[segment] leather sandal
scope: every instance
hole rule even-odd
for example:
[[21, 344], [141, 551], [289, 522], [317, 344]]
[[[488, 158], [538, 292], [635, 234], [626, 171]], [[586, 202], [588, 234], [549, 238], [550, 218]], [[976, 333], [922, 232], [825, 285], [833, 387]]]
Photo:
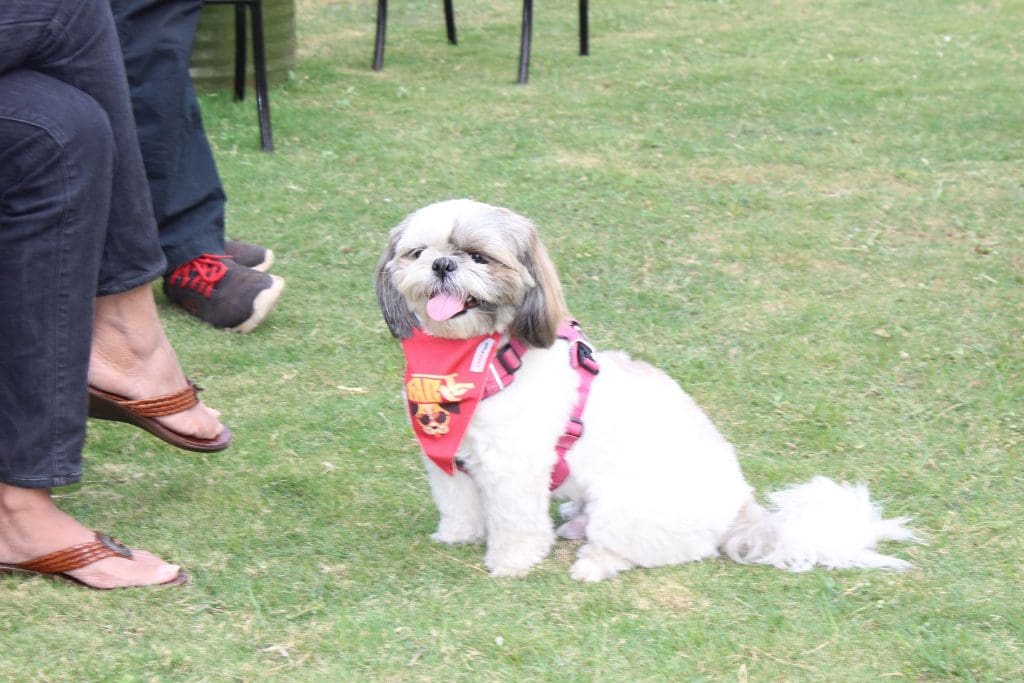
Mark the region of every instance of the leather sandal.
[[[20, 563], [0, 563], [0, 574], [43, 577], [51, 580], [66, 581], [97, 590], [109, 590], [85, 583], [66, 573], [110, 557], [120, 557], [131, 560], [133, 556], [131, 549], [112, 537], [95, 531], [95, 540], [83, 543]], [[165, 582], [147, 587], [168, 587], [184, 585], [189, 581], [189, 575], [180, 570], [176, 577]]]
[[218, 436], [211, 439], [205, 439], [177, 432], [168, 428], [153, 418], [179, 413], [191, 408], [199, 403], [197, 396], [199, 388], [189, 380], [189, 386], [181, 391], [151, 399], [133, 400], [89, 386], [89, 417], [132, 424], [151, 433], [158, 438], [176, 447], [197, 452], [213, 452], [225, 449], [232, 443], [232, 434], [226, 426]]

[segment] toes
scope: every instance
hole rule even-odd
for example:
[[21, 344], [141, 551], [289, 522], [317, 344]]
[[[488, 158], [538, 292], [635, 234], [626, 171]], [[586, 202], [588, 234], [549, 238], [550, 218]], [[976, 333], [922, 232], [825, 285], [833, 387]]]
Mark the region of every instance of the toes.
[[530, 567], [510, 566], [502, 565], [491, 569], [490, 576], [501, 578], [520, 578], [525, 576], [529, 573]]
[[580, 558], [572, 566], [570, 570], [570, 575], [573, 580], [584, 582], [598, 582], [614, 576], [615, 571], [610, 571], [601, 563], [589, 558]]
[[201, 403], [183, 412], [157, 418], [164, 426], [176, 432], [189, 435], [203, 439], [212, 439], [217, 437], [224, 431], [224, 426], [219, 419], [220, 413]]
[[472, 514], [443, 514], [436, 530], [431, 536], [434, 541], [451, 545], [458, 544], [474, 544], [483, 542], [486, 534], [482, 518]]
[[604, 580], [634, 566], [632, 562], [612, 551], [591, 543], [581, 548], [576, 561], [570, 569], [570, 575], [575, 581], [594, 582]]
[[160, 585], [174, 580], [181, 572], [180, 566], [167, 563], [151, 553], [144, 551], [133, 550], [133, 559], [115, 558], [107, 558], [68, 573], [73, 578], [91, 587], [105, 589]]
[[543, 545], [539, 544], [518, 543], [489, 549], [484, 562], [493, 576], [512, 577], [521, 577], [526, 575], [531, 568], [543, 560], [547, 555], [551, 543], [546, 541]]
[[437, 542], [449, 545], [468, 544], [478, 544], [483, 542], [484, 538], [483, 534], [470, 531], [456, 532], [449, 530], [442, 532], [440, 530], [431, 534], [431, 539]]

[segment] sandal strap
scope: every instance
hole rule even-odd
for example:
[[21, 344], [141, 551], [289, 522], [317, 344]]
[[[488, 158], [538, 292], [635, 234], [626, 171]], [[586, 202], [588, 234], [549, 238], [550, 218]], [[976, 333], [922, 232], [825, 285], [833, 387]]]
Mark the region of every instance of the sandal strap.
[[60, 574], [80, 568], [106, 558], [116, 556], [128, 559], [132, 558], [132, 551], [121, 542], [105, 534], [95, 532], [95, 540], [83, 543], [20, 563], [11, 566], [21, 570], [49, 574]]
[[150, 399], [128, 400], [121, 402], [122, 406], [138, 415], [146, 417], [158, 417], [170, 415], [182, 412], [191, 408], [199, 403], [197, 395], [199, 388], [190, 381], [189, 386], [178, 392]]

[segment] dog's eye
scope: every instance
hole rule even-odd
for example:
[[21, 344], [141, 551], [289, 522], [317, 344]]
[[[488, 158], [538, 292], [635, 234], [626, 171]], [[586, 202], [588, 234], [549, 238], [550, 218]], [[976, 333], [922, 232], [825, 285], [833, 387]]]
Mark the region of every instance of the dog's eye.
[[472, 260], [476, 263], [481, 264], [487, 264], [488, 262], [487, 258], [478, 252], [471, 252], [469, 255]]
[[409, 256], [410, 256], [415, 259], [417, 259], [421, 256], [424, 251], [424, 249], [423, 248], [419, 248], [409, 252]]

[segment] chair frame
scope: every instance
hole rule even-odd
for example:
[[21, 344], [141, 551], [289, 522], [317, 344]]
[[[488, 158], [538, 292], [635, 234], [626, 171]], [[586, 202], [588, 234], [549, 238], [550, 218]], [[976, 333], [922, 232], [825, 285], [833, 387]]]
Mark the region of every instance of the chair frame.
[[203, 0], [204, 5], [234, 5], [235, 20], [234, 101], [241, 101], [245, 99], [247, 44], [246, 8], [248, 8], [251, 22], [256, 99], [261, 149], [265, 152], [272, 152], [274, 148], [269, 99], [262, 0]]
[[[533, 9], [533, 0], [524, 0], [523, 5], [519, 63], [517, 83], [524, 84], [528, 82], [532, 37]], [[377, 0], [376, 33], [373, 62], [372, 67], [375, 72], [383, 69], [387, 16], [387, 0]], [[579, 10], [579, 54], [584, 56], [589, 55], [589, 13], [588, 0], [578, 0]], [[444, 0], [444, 9], [447, 37], [450, 44], [457, 45], [453, 0]]]

